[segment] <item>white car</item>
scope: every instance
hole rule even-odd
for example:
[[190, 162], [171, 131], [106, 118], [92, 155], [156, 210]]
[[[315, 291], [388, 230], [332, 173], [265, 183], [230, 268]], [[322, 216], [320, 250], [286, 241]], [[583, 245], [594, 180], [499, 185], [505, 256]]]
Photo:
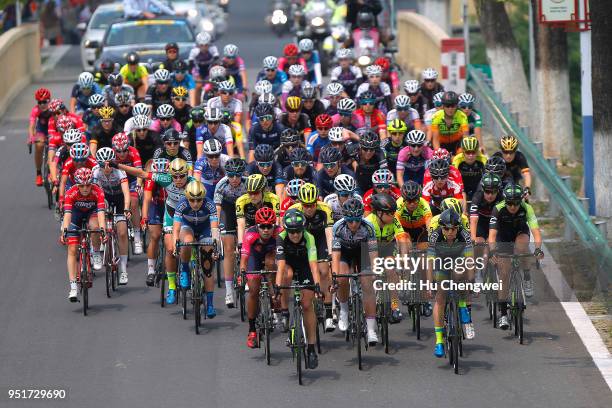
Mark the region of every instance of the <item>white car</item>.
[[214, 5], [192, 0], [171, 0], [167, 2], [171, 8], [180, 13], [186, 13], [186, 17], [196, 34], [203, 31], [208, 32], [213, 38], [217, 39], [226, 31], [227, 25], [225, 19], [225, 14], [219, 6]]
[[95, 70], [94, 63], [96, 60], [96, 53], [104, 37], [106, 30], [113, 21], [123, 20], [123, 7], [121, 3], [114, 3], [99, 5], [92, 15], [83, 35], [80, 47], [81, 49], [81, 59], [84, 70], [91, 71]]

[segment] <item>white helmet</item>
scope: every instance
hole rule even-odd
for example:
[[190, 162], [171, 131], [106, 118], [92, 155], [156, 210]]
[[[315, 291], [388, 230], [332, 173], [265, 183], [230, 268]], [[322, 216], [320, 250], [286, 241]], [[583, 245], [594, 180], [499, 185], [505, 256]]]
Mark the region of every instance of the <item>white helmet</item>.
[[168, 82], [170, 79], [170, 72], [167, 70], [162, 68], [155, 71], [154, 76], [155, 82], [160, 83]]
[[78, 80], [78, 84], [80, 88], [92, 88], [94, 83], [94, 75], [89, 72], [83, 72], [79, 75]]
[[434, 104], [434, 106], [441, 106], [442, 104], [442, 98], [444, 94], [444, 92], [439, 92], [433, 96], [432, 100]]
[[72, 128], [74, 129], [69, 129], [62, 135], [62, 139], [65, 144], [72, 144], [77, 143], [82, 141], [82, 134], [80, 130], [78, 129]]
[[334, 187], [337, 192], [344, 191], [351, 193], [355, 191], [356, 187], [356, 183], [355, 179], [351, 176], [347, 174], [340, 174], [334, 178], [334, 182], [333, 183]]
[[201, 32], [196, 36], [196, 41], [197, 45], [209, 45], [212, 40], [212, 39], [211, 35], [207, 32], [203, 32], [205, 31]]
[[175, 110], [173, 106], [169, 104], [162, 104], [157, 108], [156, 113], [156, 117], [160, 119], [163, 118], [174, 118], [175, 114]]
[[222, 146], [220, 142], [216, 139], [215, 138], [211, 138], [207, 140], [206, 140], [203, 145], [203, 153], [206, 155], [215, 155], [220, 154], [222, 150]]
[[406, 80], [404, 84], [404, 89], [407, 94], [415, 94], [418, 92], [420, 85], [418, 81], [416, 80]]
[[258, 99], [258, 103], [262, 104], [263, 103], [275, 106], [276, 102], [276, 98], [274, 94], [270, 93], [265, 93], [261, 95], [260, 95]]
[[89, 106], [92, 107], [102, 107], [104, 104], [106, 100], [104, 96], [101, 94], [96, 94], [98, 93], [91, 95], [88, 100]]
[[372, 179], [373, 184], [390, 184], [394, 183], [394, 177], [390, 170], [386, 169], [377, 169], [373, 174], [371, 179]]
[[133, 108], [133, 112], [134, 116], [139, 115], [151, 116], [151, 110], [149, 106], [147, 104], [143, 103], [136, 103]]
[[134, 129], [148, 129], [151, 125], [151, 120], [148, 116], [144, 115], [135, 115], [133, 118], [133, 125]]
[[205, 112], [205, 120], [208, 121], [219, 122], [223, 119], [223, 114], [221, 110], [213, 107], [214, 108], [207, 108]]
[[338, 103], [337, 107], [338, 111], [352, 112], [356, 110], [357, 107], [355, 102], [352, 99], [348, 98], [342, 98]]
[[349, 59], [353, 58], [353, 53], [352, 49], [348, 48], [339, 48], [336, 52], [336, 58], [339, 59]]
[[218, 84], [218, 90], [221, 91], [234, 92], [236, 88], [235, 89], [235, 85], [231, 82], [232, 81], [226, 80], [219, 83]]
[[337, 82], [332, 82], [327, 85], [326, 90], [328, 95], [331, 96], [337, 96], [341, 94], [344, 90], [344, 89], [343, 85]]
[[116, 158], [115, 153], [113, 149], [109, 147], [104, 147], [99, 149], [98, 149], [96, 153], [96, 160], [99, 162], [105, 162], [114, 161]]
[[342, 142], [344, 141], [343, 136], [343, 128], [341, 127], [331, 127], [328, 133], [328, 137], [331, 142]]
[[420, 145], [424, 144], [426, 139], [426, 135], [423, 131], [414, 129], [416, 130], [414, 130], [410, 131], [406, 136], [406, 142], [409, 144], [416, 144]]
[[311, 52], [314, 48], [314, 44], [312, 40], [307, 38], [303, 38], [305, 39], [300, 40], [298, 44], [298, 49], [302, 52]]
[[210, 68], [209, 73], [211, 79], [218, 78], [226, 77], [227, 73], [226, 68], [220, 65], [215, 65]]
[[406, 95], [398, 95], [394, 100], [395, 108], [398, 109], [405, 109], [403, 110], [410, 108], [410, 98]]
[[255, 85], [255, 92], [259, 95], [261, 95], [267, 93], [271, 93], [273, 88], [272, 84], [267, 80], [259, 80]]
[[263, 59], [263, 68], [266, 69], [277, 69], [278, 67], [278, 60], [276, 57], [272, 56], [268, 56]]
[[236, 45], [232, 44], [228, 44], [224, 47], [223, 52], [226, 57], [235, 58], [238, 54], [238, 48]]
[[299, 64], [294, 64], [296, 65], [291, 65], [288, 70], [288, 74], [291, 76], [303, 76], [306, 74], [305, 70], [303, 66]]
[[438, 72], [433, 68], [426, 68], [422, 73], [423, 80], [436, 80], [438, 76]]
[[383, 71], [381, 66], [374, 64], [366, 67], [365, 72], [367, 76], [381, 76]]

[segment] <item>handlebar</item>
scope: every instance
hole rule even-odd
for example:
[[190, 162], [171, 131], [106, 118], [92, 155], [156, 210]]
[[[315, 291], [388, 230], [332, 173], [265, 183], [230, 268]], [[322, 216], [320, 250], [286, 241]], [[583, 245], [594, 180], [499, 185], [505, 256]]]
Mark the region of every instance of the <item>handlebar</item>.
[[342, 274], [338, 274], [332, 273], [332, 277], [335, 278], [351, 278], [356, 279], [361, 277], [376, 276], [380, 276], [380, 274], [372, 273], [362, 273]]

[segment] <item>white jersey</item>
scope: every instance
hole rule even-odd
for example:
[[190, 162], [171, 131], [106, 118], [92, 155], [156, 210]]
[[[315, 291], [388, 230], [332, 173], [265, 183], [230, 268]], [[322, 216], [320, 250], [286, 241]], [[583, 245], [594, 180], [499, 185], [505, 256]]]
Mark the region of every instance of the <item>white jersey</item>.
[[[419, 112], [412, 108], [409, 108], [408, 115], [408, 120], [412, 123], [416, 120], [420, 119], [420, 117], [418, 113]], [[397, 109], [391, 109], [387, 114], [387, 119], [386, 117], [387, 124], [391, 123], [394, 120], [398, 118], [397, 111]]]
[[216, 96], [208, 100], [207, 104], [207, 108], [217, 108], [221, 110], [229, 110], [232, 115], [238, 113], [243, 113], [243, 108], [242, 103], [238, 98], [233, 98], [230, 100], [228, 105], [223, 105], [223, 103], [220, 96]]
[[[330, 194], [324, 198], [324, 203], [328, 205], [332, 211], [332, 215], [334, 222], [335, 222], [343, 218], [342, 207], [339, 201], [337, 193], [332, 193], [334, 194]], [[362, 197], [358, 194], [354, 193], [351, 198], [356, 198], [360, 201], [362, 201]]]
[[432, 108], [434, 109], [427, 110], [424, 114], [424, 121], [425, 125], [429, 126], [433, 123], [432, 122], [433, 115], [440, 109], [436, 108]]
[[122, 189], [121, 185], [128, 182], [127, 175], [125, 171], [114, 168], [112, 168], [111, 172], [107, 175], [105, 174], [103, 169], [98, 165], [92, 169], [93, 177], [93, 182], [103, 189], [105, 195], [113, 196], [122, 194]]
[[[390, 96], [391, 94], [391, 90], [389, 86], [386, 82], [381, 82], [379, 86], [380, 90], [384, 96]], [[368, 82], [364, 82], [366, 83], [363, 83], [359, 86], [356, 94], [356, 98], [357, 98], [363, 93], [369, 90], [370, 90], [370, 85]]]
[[[342, 68], [343, 67], [337, 66], [332, 69], [330, 76], [330, 80], [331, 82], [335, 81], [339, 81], [340, 76], [342, 73]], [[348, 67], [350, 71], [355, 78], [356, 79], [358, 79], [362, 78], [362, 72], [360, 68], [356, 66], [352, 65]]]

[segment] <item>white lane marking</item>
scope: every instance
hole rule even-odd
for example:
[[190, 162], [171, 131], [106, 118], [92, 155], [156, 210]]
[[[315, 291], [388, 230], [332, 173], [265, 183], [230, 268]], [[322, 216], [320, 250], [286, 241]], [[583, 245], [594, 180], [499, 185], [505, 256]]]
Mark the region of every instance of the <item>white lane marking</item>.
[[6, 140], [6, 136], [0, 136], [0, 141], [5, 141]]
[[51, 52], [49, 53], [49, 57], [45, 62], [42, 67], [42, 72], [45, 73], [53, 69], [70, 48], [70, 45], [62, 45], [58, 46], [53, 46]]

